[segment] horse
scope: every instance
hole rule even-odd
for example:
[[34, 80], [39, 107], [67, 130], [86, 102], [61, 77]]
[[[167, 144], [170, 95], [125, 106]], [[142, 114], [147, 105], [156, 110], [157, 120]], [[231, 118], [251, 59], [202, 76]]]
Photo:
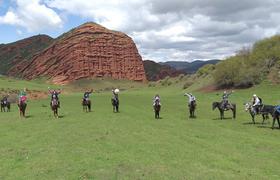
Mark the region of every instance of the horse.
[[259, 114], [261, 114], [263, 119], [262, 124], [264, 124], [264, 121], [268, 119], [269, 119], [269, 115], [270, 113], [272, 117], [273, 115], [273, 111], [274, 113], [275, 106], [269, 105], [261, 105], [259, 108], [259, 113], [257, 113], [251, 103], [245, 103], [244, 106], [245, 104], [245, 109], [246, 113], [248, 110], [252, 118], [253, 124], [255, 124], [255, 116]]
[[88, 99], [83, 98], [82, 103], [84, 113], [85, 112], [91, 112], [91, 101]]
[[195, 113], [194, 115], [196, 107], [196, 102], [195, 101], [191, 101], [188, 106], [189, 106], [189, 110], [190, 116], [188, 117], [193, 118], [195, 118]]
[[18, 104], [19, 109], [20, 113], [20, 117], [25, 117], [25, 113], [27, 105], [26, 102], [20, 101]]
[[217, 107], [219, 109], [220, 113], [220, 119], [224, 119], [224, 111], [226, 111], [231, 110], [233, 114], [233, 117], [235, 120], [236, 116], [236, 104], [232, 103], [228, 103], [226, 108], [223, 107], [223, 102], [213, 102], [212, 104], [212, 108], [214, 111]]
[[55, 119], [56, 118], [60, 117], [58, 115], [58, 110], [59, 104], [58, 100], [54, 98], [53, 100], [52, 98], [50, 105], [51, 103], [51, 108], [54, 114]]
[[6, 100], [2, 99], [4, 100], [1, 100], [1, 112], [10, 112], [10, 102]]
[[158, 119], [160, 118], [159, 113], [160, 115], [161, 106], [159, 100], [156, 100], [154, 105], [153, 108], [154, 106], [155, 118]]
[[275, 109], [273, 113], [273, 120], [272, 127], [270, 128], [274, 129], [274, 125], [276, 120], [277, 120], [279, 128], [280, 130], [280, 120], [279, 119], [280, 113]]
[[113, 108], [113, 112], [119, 112], [119, 99], [117, 98], [112, 98], [111, 100]]

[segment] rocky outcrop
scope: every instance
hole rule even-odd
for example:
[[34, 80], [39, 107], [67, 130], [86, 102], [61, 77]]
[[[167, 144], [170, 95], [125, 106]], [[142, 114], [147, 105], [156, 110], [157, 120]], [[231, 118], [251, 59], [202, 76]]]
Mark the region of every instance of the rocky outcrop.
[[146, 81], [145, 73], [141, 56], [139, 54], [135, 44], [131, 38], [123, 33], [109, 30], [95, 23], [86, 23], [66, 33], [59, 37], [47, 48], [38, 54], [33, 56], [31, 60], [21, 62], [8, 71], [10, 76], [20, 76], [26, 79], [33, 79], [41, 76], [48, 77], [56, 84], [65, 84], [72, 81], [84, 78], [109, 77], [116, 79], [125, 79], [139, 81]]
[[13, 43], [7, 44], [0, 44], [0, 74], [7, 74], [8, 70], [17, 64], [22, 62], [23, 61], [27, 61], [31, 59], [33, 55], [40, 52], [54, 41], [51, 37], [44, 35], [39, 35], [21, 40]]

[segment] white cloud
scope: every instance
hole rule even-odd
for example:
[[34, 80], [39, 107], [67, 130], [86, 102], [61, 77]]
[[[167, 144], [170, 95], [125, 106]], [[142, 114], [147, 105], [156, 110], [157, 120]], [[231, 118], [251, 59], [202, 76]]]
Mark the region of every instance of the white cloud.
[[30, 31], [39, 31], [43, 28], [53, 28], [61, 27], [62, 23], [61, 17], [55, 12], [57, 11], [66, 16], [72, 15], [88, 19], [98, 23], [110, 29], [121, 31], [131, 36], [136, 43], [144, 59], [161, 60], [184, 60], [222, 58], [231, 55], [243, 46], [247, 46], [259, 39], [273, 35], [280, 32], [280, 0], [243, 0], [241, 4], [239, 0], [130, 0], [105, 0], [107, 1], [95, 0], [92, 1], [86, 0], [18, 0], [16, 2], [17, 6], [8, 10], [6, 14], [0, 18], [0, 23], [10, 24], [23, 27]]
[[0, 24], [7, 24], [25, 28], [30, 32], [39, 32], [39, 31], [53, 28], [57, 28], [62, 27], [62, 21], [58, 14], [53, 10], [48, 7], [39, 0], [17, 0], [16, 3], [16, 7], [11, 7], [4, 16], [0, 16]]

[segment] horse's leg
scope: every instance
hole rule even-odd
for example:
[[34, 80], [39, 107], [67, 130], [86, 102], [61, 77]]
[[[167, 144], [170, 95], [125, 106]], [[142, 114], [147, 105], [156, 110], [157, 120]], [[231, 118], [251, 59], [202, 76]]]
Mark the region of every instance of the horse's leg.
[[220, 118], [222, 121], [223, 117], [223, 112], [224, 111], [220, 110]]
[[265, 118], [265, 114], [262, 114], [262, 118], [263, 118], [262, 124], [264, 124]]
[[233, 113], [233, 117], [235, 120], [236, 116], [236, 108], [234, 106]]
[[279, 116], [277, 116], [277, 119], [279, 128], [280, 130], [280, 125]]
[[253, 123], [254, 125], [255, 123], [255, 115], [253, 114], [251, 114], [252, 119]]
[[117, 103], [116, 108], [116, 112], [119, 112], [119, 105]]
[[189, 118], [192, 118], [192, 111], [190, 107], [189, 108]]
[[270, 128], [274, 129], [274, 126], [276, 118], [274, 115], [273, 120], [272, 127]]

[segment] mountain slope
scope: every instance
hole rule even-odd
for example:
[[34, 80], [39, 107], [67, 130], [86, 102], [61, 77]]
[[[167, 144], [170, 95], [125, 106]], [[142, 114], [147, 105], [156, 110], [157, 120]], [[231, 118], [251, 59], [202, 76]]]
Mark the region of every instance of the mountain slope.
[[147, 79], [150, 81], [156, 81], [162, 79], [163, 79], [168, 76], [171, 77], [175, 77], [181, 74], [185, 74], [181, 71], [177, 70], [176, 69], [171, 67], [167, 65], [163, 65], [150, 60], [147, 60], [143, 61], [145, 71]]
[[190, 62], [174, 61], [170, 61], [162, 63], [160, 64], [168, 65], [178, 70], [180, 70], [184, 72], [185, 73], [192, 74], [196, 72], [197, 70], [205, 65], [210, 64], [216, 64], [221, 60], [211, 60], [207, 61], [195, 60], [197, 61]]
[[145, 73], [141, 56], [139, 54], [136, 46], [130, 37], [123, 33], [109, 30], [95, 23], [86, 23], [73, 29], [57, 38], [50, 46], [38, 54], [32, 57], [31, 61], [23, 61], [9, 70], [9, 76], [15, 76], [22, 77], [26, 79], [33, 79], [42, 76], [50, 78], [54, 83], [63, 84], [80, 79], [86, 78], [107, 77], [115, 79], [125, 79], [139, 81], [145, 81], [146, 79]]
[[54, 40], [50, 37], [46, 35], [38, 35], [32, 37], [21, 40], [13, 43], [7, 44], [1, 44], [0, 47], [0, 74], [7, 74], [8, 70], [14, 66], [15, 65], [22, 62], [23, 61], [27, 61], [31, 59], [33, 55], [39, 52], [51, 44]]

